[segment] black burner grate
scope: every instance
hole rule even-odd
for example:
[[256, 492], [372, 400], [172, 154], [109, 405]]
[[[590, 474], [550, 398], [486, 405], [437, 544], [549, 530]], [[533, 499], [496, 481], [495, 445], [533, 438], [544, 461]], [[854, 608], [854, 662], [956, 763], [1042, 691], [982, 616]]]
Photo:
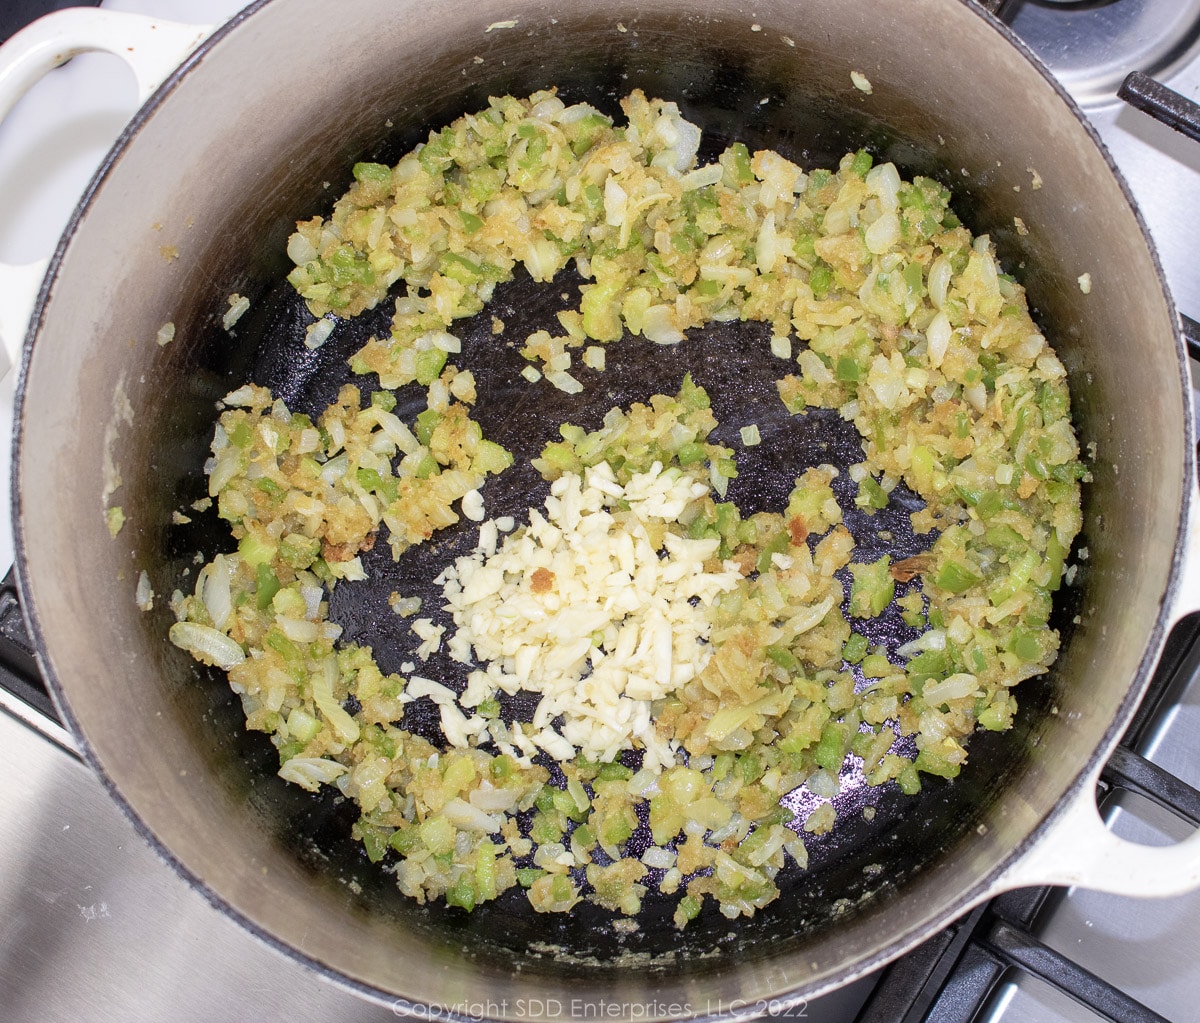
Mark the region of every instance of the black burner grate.
[[3, 0], [0, 4], [0, 44], [16, 32], [34, 20], [46, 14], [69, 7], [99, 6], [102, 0]]
[[21, 612], [15, 576], [15, 569], [11, 569], [0, 584], [0, 686], [43, 714], [59, 722], [56, 710], [38, 670], [34, 654], [34, 646], [29, 637]]

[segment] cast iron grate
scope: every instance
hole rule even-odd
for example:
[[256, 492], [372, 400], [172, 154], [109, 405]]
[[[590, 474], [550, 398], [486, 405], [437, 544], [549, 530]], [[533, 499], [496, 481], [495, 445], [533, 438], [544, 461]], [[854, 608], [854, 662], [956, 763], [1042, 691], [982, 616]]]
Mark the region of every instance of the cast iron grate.
[[38, 670], [34, 654], [34, 646], [28, 635], [20, 607], [14, 567], [0, 582], [0, 686], [42, 714], [60, 723], [56, 709]]

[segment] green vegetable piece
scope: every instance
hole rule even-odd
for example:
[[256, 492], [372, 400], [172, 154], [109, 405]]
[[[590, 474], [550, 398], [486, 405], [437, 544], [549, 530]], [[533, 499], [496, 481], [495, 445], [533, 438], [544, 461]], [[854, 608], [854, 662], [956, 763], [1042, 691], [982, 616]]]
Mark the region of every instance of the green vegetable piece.
[[833, 272], [830, 266], [824, 263], [820, 263], [811, 270], [809, 277], [809, 284], [815, 298], [822, 300], [826, 298], [833, 285]]
[[853, 578], [849, 606], [850, 614], [855, 617], [864, 618], [878, 617], [887, 607], [893, 599], [895, 591], [895, 582], [890, 571], [890, 557], [886, 554], [876, 561], [868, 564], [854, 563], [849, 566]]
[[418, 826], [421, 839], [426, 848], [435, 855], [454, 852], [456, 829], [444, 816], [436, 815], [429, 818]]
[[952, 778], [957, 777], [961, 769], [961, 765], [957, 763], [952, 763], [927, 748], [920, 751], [915, 762], [916, 770], [946, 778]]
[[858, 664], [866, 654], [868, 649], [868, 639], [860, 633], [852, 633], [843, 646], [842, 656], [845, 661], [852, 664]]
[[477, 901], [481, 902], [495, 899], [497, 895], [496, 847], [491, 841], [485, 840], [479, 844], [476, 856], [476, 862], [474, 884], [474, 889]]
[[416, 356], [416, 382], [423, 386], [427, 386], [437, 379], [446, 363], [448, 354], [440, 348], [433, 347], [418, 352]]
[[606, 817], [600, 835], [601, 843], [607, 846], [619, 846], [632, 836], [634, 828], [632, 824], [627, 820], [623, 814], [614, 814]]
[[885, 654], [873, 653], [862, 658], [861, 669], [865, 678], [882, 678], [895, 673], [896, 668], [889, 660]]
[[476, 904], [477, 896], [473, 877], [468, 874], [463, 874], [445, 891], [445, 900], [448, 905], [461, 908], [469, 912], [473, 910]]
[[866, 476], [859, 484], [859, 492], [855, 499], [856, 506], [865, 510], [880, 510], [886, 508], [888, 504], [888, 496], [879, 483], [870, 476]]
[[376, 470], [367, 468], [359, 468], [356, 472], [356, 480], [365, 490], [376, 493], [383, 497], [389, 504], [397, 499], [398, 485], [396, 478], [390, 476], [383, 478]]
[[539, 812], [535, 816], [531, 825], [530, 834], [531, 839], [539, 845], [555, 843], [561, 840], [563, 833], [563, 828], [556, 816], [546, 812]]
[[258, 610], [262, 611], [269, 607], [280, 588], [280, 583], [275, 573], [268, 564], [260, 563], [256, 569], [257, 578], [256, 582], [257, 592], [256, 603]]
[[982, 581], [982, 577], [954, 561], [949, 561], [942, 565], [934, 579], [934, 583], [940, 588], [956, 594], [964, 592], [971, 587]]
[[321, 722], [302, 708], [297, 707], [290, 712], [287, 718], [288, 733], [301, 744], [301, 748], [317, 736], [321, 729]]
[[847, 731], [844, 725], [836, 722], [829, 722], [822, 731], [821, 737], [813, 751], [814, 758], [818, 766], [830, 771], [836, 771], [840, 768], [848, 750], [847, 737]]
[[747, 184], [754, 180], [749, 150], [744, 143], [738, 142], [732, 145], [720, 156], [720, 161], [725, 169], [727, 185], [735, 186]]
[[394, 831], [388, 841], [392, 849], [403, 856], [407, 856], [418, 849], [421, 843], [418, 829], [412, 825]]
[[736, 770], [745, 785], [749, 785], [758, 780], [763, 775], [765, 770], [759, 756], [753, 752], [746, 752], [737, 757]]
[[260, 565], [269, 564], [275, 556], [278, 550], [277, 546], [253, 533], [247, 533], [238, 544], [239, 553], [244, 563], [255, 568]]
[[1043, 654], [1042, 645], [1037, 635], [1024, 629], [1019, 628], [1014, 633], [1009, 647], [1010, 651], [1023, 661], [1034, 663], [1038, 662]]
[[419, 442], [424, 445], [428, 445], [434, 430], [441, 421], [442, 415], [435, 409], [427, 408], [416, 417], [414, 432]]
[[767, 573], [772, 567], [772, 561], [773, 555], [786, 553], [790, 544], [790, 534], [785, 530], [774, 536], [763, 548], [759, 555], [756, 566], [758, 573]]
[[776, 645], [766, 647], [767, 657], [778, 666], [791, 673], [796, 673], [802, 670], [801, 662], [785, 647]]
[[358, 834], [370, 862], [376, 863], [383, 859], [389, 847], [390, 829], [385, 829], [360, 821], [357, 826]]
[[866, 376], [865, 368], [854, 358], [850, 356], [839, 356], [836, 361], [835, 370], [836, 379], [840, 382], [849, 383], [857, 383]]
[[568, 902], [576, 896], [576, 890], [570, 877], [564, 874], [560, 874], [553, 877], [550, 887], [551, 898], [556, 902]]
[[992, 704], [985, 708], [978, 716], [978, 724], [983, 728], [990, 731], [1005, 731], [1011, 726], [1013, 717], [1011, 711], [1007, 705]]
[[601, 765], [597, 773], [596, 778], [600, 781], [612, 781], [614, 780], [625, 781], [633, 777], [633, 771], [624, 765], [616, 762], [609, 762]]
[[228, 433], [230, 442], [236, 447], [244, 449], [250, 447], [253, 441], [253, 433], [245, 419], [240, 419]]
[[915, 795], [921, 791], [921, 783], [918, 770], [912, 763], [901, 770], [896, 779], [901, 791], [907, 795]]
[[355, 163], [352, 169], [352, 174], [357, 181], [381, 184], [390, 184], [392, 175], [391, 169], [384, 164], [367, 162]]
[[380, 389], [371, 394], [371, 405], [390, 412], [396, 407], [397, 401], [396, 395], [390, 391]]
[[872, 155], [864, 149], [855, 152], [849, 170], [860, 177], [865, 177], [868, 171], [872, 168], [874, 161]]

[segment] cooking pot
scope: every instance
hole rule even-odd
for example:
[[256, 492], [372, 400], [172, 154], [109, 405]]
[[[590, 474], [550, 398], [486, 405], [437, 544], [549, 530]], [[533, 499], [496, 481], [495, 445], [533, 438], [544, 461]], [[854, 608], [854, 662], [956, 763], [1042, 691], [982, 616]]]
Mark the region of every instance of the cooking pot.
[[[1138, 703], [1171, 624], [1200, 605], [1196, 552], [1194, 437], [1187, 363], [1154, 250], [1120, 176], [1074, 104], [1001, 24], [963, 0], [791, 0], [553, 4], [540, 1], [261, 0], [199, 44], [143, 106], [98, 172], [45, 272], [7, 268], [2, 283], [8, 311], [33, 308], [21, 360], [12, 479], [21, 598], [45, 677], [86, 758], [147, 839], [196, 889], [267, 942], [400, 1011], [531, 1019], [615, 1012], [643, 1018], [730, 1016], [771, 1001], [777, 1011], [875, 970], [995, 893], [1029, 884], [1077, 884], [1137, 896], [1168, 895], [1200, 884], [1200, 838], [1153, 850], [1119, 841], [1104, 827], [1093, 800], [1098, 773]], [[777, 901], [751, 919], [701, 918], [681, 934], [651, 899], [636, 928], [617, 931], [602, 913], [543, 918], [501, 902], [466, 913], [404, 899], [348, 837], [348, 807], [294, 790], [274, 776], [274, 749], [242, 731], [239, 707], [224, 682], [167, 642], [170, 591], [194, 585], [193, 553], [215, 554], [221, 537], [202, 521], [174, 523], [171, 514], [200, 496], [216, 400], [251, 374], [272, 373], [258, 342], [291, 330], [276, 302], [293, 222], [328, 208], [358, 158], [395, 158], [432, 128], [503, 93], [525, 94], [550, 85], [609, 110], [633, 87], [674, 101], [708, 132], [817, 164], [863, 145], [907, 174], [932, 174], [953, 189], [957, 209], [976, 233], [990, 233], [1068, 369], [1079, 433], [1092, 454], [1077, 575], [1058, 615], [1063, 651], [1050, 674], [1023, 683], [1015, 728], [973, 737], [969, 767], [954, 781], [931, 779], [916, 798], [879, 791], [874, 819], [846, 813]], [[105, 48], [131, 62], [145, 92], [205, 31], [90, 11], [50, 17], [0, 50], [0, 107], [73, 51]], [[249, 297], [252, 311], [230, 334], [220, 321], [232, 292]], [[345, 370], [299, 346], [301, 378]], [[134, 598], [143, 571], [158, 596], [147, 613]], [[127, 522], [111, 537], [104, 509], [120, 505]], [[156, 344], [164, 323], [176, 326], [172, 343]]]

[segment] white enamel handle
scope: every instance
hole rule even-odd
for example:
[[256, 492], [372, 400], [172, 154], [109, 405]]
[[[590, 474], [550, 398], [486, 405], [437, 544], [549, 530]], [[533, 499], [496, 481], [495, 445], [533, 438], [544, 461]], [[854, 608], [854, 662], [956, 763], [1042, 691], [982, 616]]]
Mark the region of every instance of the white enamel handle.
[[[998, 881], [996, 890], [1045, 885], [1078, 886], [1094, 890], [1135, 897], [1159, 897], [1177, 895], [1200, 887], [1200, 829], [1181, 842], [1166, 846], [1147, 846], [1117, 837], [1103, 821], [1095, 800], [1096, 786], [1103, 767], [1103, 761], [1081, 784], [1071, 806]], [[1200, 501], [1191, 501], [1178, 585], [1166, 610], [1168, 628], [1200, 606]]]
[[[210, 34], [215, 26], [183, 24], [126, 13], [88, 8], [71, 8], [47, 15], [19, 31], [0, 47], [0, 120], [4, 119], [16, 104], [45, 74], [82, 52], [97, 51], [110, 53], [126, 63], [136, 78], [139, 105], [144, 102], [173, 70]], [[19, 361], [21, 347], [48, 260], [19, 266], [0, 264], [0, 378]]]
[[1096, 783], [1103, 767], [1103, 763], [1082, 784], [1073, 803], [1025, 855], [998, 880], [996, 891], [1043, 885], [1073, 886], [1131, 897], [1162, 897], [1178, 895], [1200, 888], [1200, 830], [1172, 845], [1150, 846], [1129, 841], [1114, 834], [1101, 818], [1095, 799]]

